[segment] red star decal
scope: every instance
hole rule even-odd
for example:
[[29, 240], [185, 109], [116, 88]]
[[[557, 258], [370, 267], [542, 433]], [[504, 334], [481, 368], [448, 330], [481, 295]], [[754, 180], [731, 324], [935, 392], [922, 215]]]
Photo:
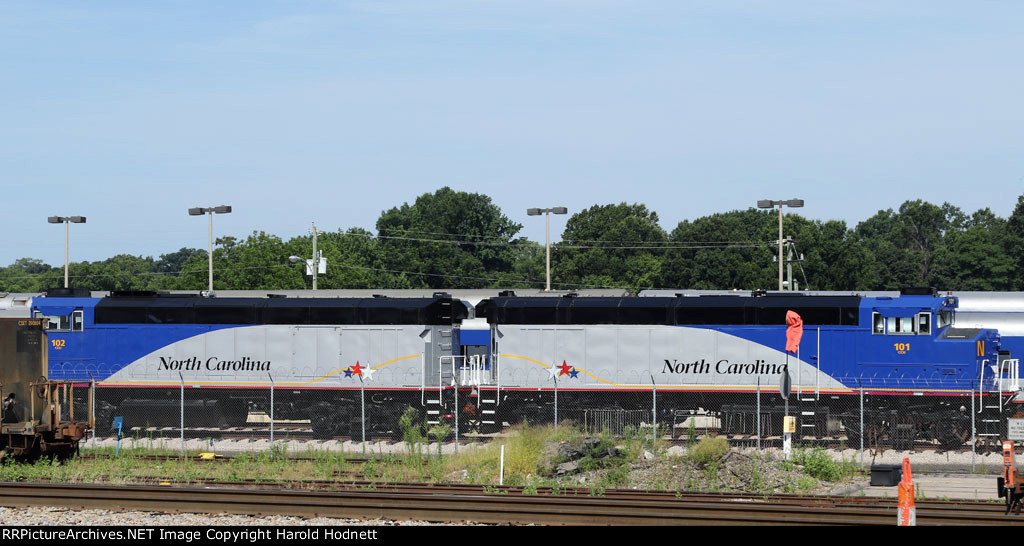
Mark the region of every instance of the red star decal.
[[352, 366], [351, 369], [354, 374], [359, 375], [361, 376], [362, 374], [363, 367], [361, 367], [358, 361], [357, 361], [356, 365]]
[[560, 366], [556, 366], [559, 370], [559, 376], [565, 375], [569, 375], [573, 367], [566, 364], [566, 361], [563, 360], [563, 364]]

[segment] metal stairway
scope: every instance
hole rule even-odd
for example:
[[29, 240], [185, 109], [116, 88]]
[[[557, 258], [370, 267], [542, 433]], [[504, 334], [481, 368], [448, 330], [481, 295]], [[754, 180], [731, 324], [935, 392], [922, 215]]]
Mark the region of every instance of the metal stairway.
[[985, 444], [997, 445], [1005, 436], [1005, 415], [1008, 403], [1022, 395], [1019, 371], [1019, 359], [1011, 359], [1007, 358], [999, 361], [997, 365], [988, 366], [993, 376], [989, 383], [991, 388], [982, 390], [979, 398], [976, 436]]

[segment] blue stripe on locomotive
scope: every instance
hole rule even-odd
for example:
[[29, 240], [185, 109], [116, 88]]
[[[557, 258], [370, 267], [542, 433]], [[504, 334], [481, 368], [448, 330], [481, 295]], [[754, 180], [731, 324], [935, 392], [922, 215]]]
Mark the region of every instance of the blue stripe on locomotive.
[[91, 298], [35, 298], [32, 308], [46, 316], [67, 316], [77, 309], [83, 312], [83, 331], [47, 331], [50, 344], [48, 349], [49, 377], [56, 380], [105, 380], [128, 364], [167, 345], [198, 335], [213, 331], [238, 326], [203, 324], [158, 325], [133, 324], [127, 325], [106, 324], [94, 327], [94, 307], [101, 299]]
[[[848, 326], [804, 324], [799, 356], [801, 360], [819, 366], [821, 371], [849, 387], [889, 387], [907, 389], [968, 389], [979, 382], [979, 360], [987, 359], [989, 363], [995, 363], [1000, 345], [996, 330], [983, 330], [972, 339], [954, 338], [944, 339], [940, 337], [949, 326], [938, 329], [934, 323], [937, 311], [954, 309], [956, 303], [930, 296], [902, 296], [898, 298], [884, 297], [865, 297], [860, 301], [859, 325]], [[703, 326], [781, 351], [786, 351], [786, 325], [737, 326]], [[932, 315], [930, 334], [872, 334], [873, 316], [876, 312], [882, 316], [914, 318], [916, 314], [927, 311]], [[984, 341], [983, 357], [978, 355], [978, 341]]]

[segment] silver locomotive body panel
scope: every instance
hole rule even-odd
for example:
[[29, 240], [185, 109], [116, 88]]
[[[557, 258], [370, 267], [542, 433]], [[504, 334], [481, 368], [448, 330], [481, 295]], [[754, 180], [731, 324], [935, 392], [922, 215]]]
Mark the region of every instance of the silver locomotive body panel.
[[273, 381], [275, 385], [302, 388], [359, 388], [361, 377], [375, 388], [420, 387], [424, 370], [452, 350], [452, 328], [447, 326], [401, 325], [387, 326], [359, 325], [313, 326], [263, 325], [224, 328], [193, 336], [164, 346], [129, 363], [104, 381], [104, 385], [141, 386], [184, 383], [199, 386], [267, 386]]
[[498, 381], [502, 387], [551, 389], [557, 379], [559, 389], [615, 390], [660, 387], [750, 390], [760, 384], [765, 390], [778, 386], [781, 373], [788, 369], [794, 384], [820, 388], [846, 390], [839, 382], [817, 369], [806, 355], [801, 359], [758, 343], [712, 329], [661, 325], [503, 325], [494, 326], [491, 334], [498, 340]]

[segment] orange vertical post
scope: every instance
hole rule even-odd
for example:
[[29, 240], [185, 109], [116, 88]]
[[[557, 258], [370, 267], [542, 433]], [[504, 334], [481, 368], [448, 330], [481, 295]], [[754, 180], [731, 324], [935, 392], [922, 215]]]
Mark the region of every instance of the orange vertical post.
[[909, 458], [904, 458], [902, 479], [898, 488], [898, 526], [916, 526], [916, 510], [914, 500], [914, 489]]
[[1006, 439], [1003, 444], [1004, 478], [1004, 487], [1008, 489], [1014, 489], [1015, 485], [1014, 458], [1014, 442]]

